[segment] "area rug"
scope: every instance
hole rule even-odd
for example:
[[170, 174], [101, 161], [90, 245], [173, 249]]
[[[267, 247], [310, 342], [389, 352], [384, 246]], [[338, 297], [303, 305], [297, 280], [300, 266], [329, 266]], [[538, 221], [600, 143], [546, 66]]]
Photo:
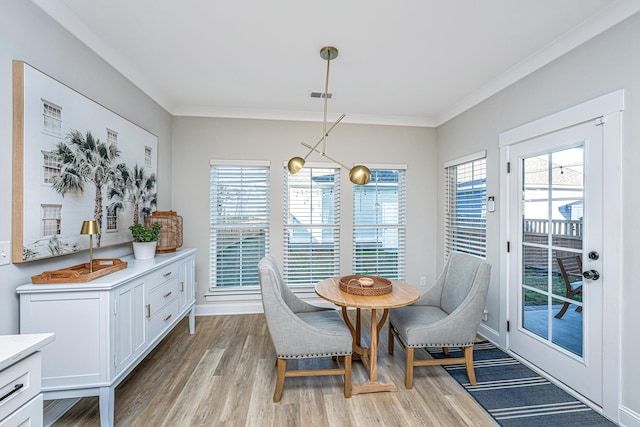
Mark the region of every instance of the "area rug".
[[[474, 364], [477, 381], [477, 386], [470, 386], [464, 365], [443, 365], [449, 374], [465, 388], [493, 417], [503, 427], [553, 427], [581, 427], [612, 426], [616, 425], [535, 372], [525, 366], [487, 341], [474, 344]], [[441, 348], [427, 348], [428, 352], [435, 358], [445, 358]], [[449, 357], [462, 357], [462, 351], [452, 346], [449, 350]]]

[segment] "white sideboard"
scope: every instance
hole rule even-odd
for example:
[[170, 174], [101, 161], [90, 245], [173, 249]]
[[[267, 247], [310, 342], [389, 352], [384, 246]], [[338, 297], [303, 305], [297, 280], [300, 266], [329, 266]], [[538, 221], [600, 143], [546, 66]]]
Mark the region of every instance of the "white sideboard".
[[54, 340], [54, 334], [30, 334], [26, 335], [8, 335], [0, 336], [0, 427], [30, 426], [34, 427], [43, 426], [43, 398], [41, 392], [41, 360], [40, 349]]
[[174, 253], [158, 255], [149, 260], [135, 260], [132, 255], [121, 260], [128, 262], [127, 268], [86, 283], [22, 285], [17, 290], [20, 296], [20, 328], [22, 334], [53, 332], [56, 340], [42, 351], [42, 389], [45, 400], [99, 396], [101, 426], [112, 427], [114, 420], [114, 389], [137, 365], [173, 328], [181, 319], [188, 315], [190, 334], [195, 333], [195, 249], [180, 249]]

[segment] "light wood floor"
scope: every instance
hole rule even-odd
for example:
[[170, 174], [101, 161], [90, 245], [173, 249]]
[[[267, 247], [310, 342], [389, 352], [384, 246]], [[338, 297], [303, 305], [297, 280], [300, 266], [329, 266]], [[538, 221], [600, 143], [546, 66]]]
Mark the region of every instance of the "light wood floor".
[[[183, 320], [115, 390], [115, 426], [404, 426], [429, 426], [446, 427], [499, 425], [475, 401], [469, 394], [439, 366], [415, 368], [414, 389], [408, 391], [404, 386], [404, 354], [398, 344], [392, 357], [387, 352], [387, 327], [381, 332], [379, 352], [379, 372], [381, 379], [393, 381], [398, 387], [398, 392], [357, 395], [345, 400], [340, 376], [286, 378], [281, 403], [272, 402], [276, 378], [275, 355], [262, 314], [196, 317], [196, 335], [189, 336], [187, 318]], [[84, 398], [56, 422], [53, 426], [99, 426], [98, 398]], [[353, 383], [364, 381], [367, 373], [360, 362], [353, 361]], [[300, 366], [307, 369], [334, 363], [329, 360], [304, 360]], [[369, 312], [363, 311], [363, 319], [367, 318]]]

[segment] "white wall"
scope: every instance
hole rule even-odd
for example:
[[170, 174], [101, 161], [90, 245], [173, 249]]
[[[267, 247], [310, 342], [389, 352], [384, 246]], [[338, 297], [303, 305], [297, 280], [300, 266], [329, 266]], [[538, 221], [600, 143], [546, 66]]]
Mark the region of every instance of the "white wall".
[[[623, 114], [622, 179], [623, 208], [622, 271], [622, 294], [620, 311], [621, 337], [622, 349], [610, 348], [605, 351], [619, 352], [621, 360], [621, 405], [640, 417], [640, 364], [636, 363], [640, 350], [637, 328], [640, 323], [640, 311], [637, 307], [640, 296], [636, 270], [640, 252], [640, 227], [637, 223], [640, 201], [638, 186], [640, 179], [640, 71], [640, 15], [636, 15], [475, 107], [438, 128], [439, 165], [448, 160], [487, 148], [487, 195], [500, 196], [499, 179], [500, 171], [505, 165], [499, 165], [498, 135], [502, 132], [621, 88], [625, 90], [625, 109]], [[491, 289], [487, 306], [490, 313], [488, 325], [497, 331], [506, 319], [498, 319], [500, 290], [498, 279], [501, 244], [498, 240], [502, 213], [498, 211], [487, 216], [488, 260], [493, 266]], [[442, 227], [438, 227], [438, 243], [443, 241]], [[444, 178], [440, 172], [439, 183]], [[442, 225], [442, 214], [438, 222]]]
[[[303, 156], [306, 152], [299, 142], [315, 143], [322, 134], [322, 123], [180, 117], [173, 119], [173, 208], [184, 218], [184, 241], [198, 249], [196, 272], [198, 287], [198, 304], [206, 304], [203, 297], [209, 285], [209, 159], [240, 159], [269, 160], [271, 164], [271, 254], [282, 264], [283, 236], [283, 165], [293, 156]], [[394, 163], [407, 165], [407, 262], [406, 279], [416, 284], [421, 275], [432, 281], [436, 276], [434, 244], [436, 228], [436, 159], [435, 130], [426, 128], [341, 124], [333, 130], [327, 142], [327, 154], [346, 164]], [[342, 221], [341, 268], [343, 274], [351, 274], [351, 230], [353, 186], [348, 180], [348, 174], [343, 169], [341, 187], [341, 215]], [[315, 153], [308, 157], [308, 161], [324, 161]]]
[[[171, 209], [171, 183], [170, 152], [171, 116], [142, 92], [29, 1], [17, 0], [2, 0], [0, 8], [0, 241], [11, 241], [12, 149], [12, 59], [23, 60], [142, 127], [159, 137], [158, 194], [159, 210]], [[0, 266], [0, 334], [19, 333], [19, 318], [18, 299], [15, 289], [20, 285], [31, 281], [30, 277], [45, 271], [77, 264], [88, 261], [88, 253], [84, 251], [78, 254], [60, 257], [50, 260]], [[120, 257], [131, 253], [130, 244], [95, 251], [94, 257]]]

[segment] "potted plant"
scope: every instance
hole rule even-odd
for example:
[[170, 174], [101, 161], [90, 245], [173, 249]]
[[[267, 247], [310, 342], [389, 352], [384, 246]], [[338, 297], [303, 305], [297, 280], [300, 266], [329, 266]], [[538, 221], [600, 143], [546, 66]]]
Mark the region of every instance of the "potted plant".
[[142, 224], [135, 224], [129, 227], [132, 234], [134, 255], [136, 259], [149, 259], [154, 258], [160, 229], [163, 225], [156, 223], [149, 228], [144, 227]]

